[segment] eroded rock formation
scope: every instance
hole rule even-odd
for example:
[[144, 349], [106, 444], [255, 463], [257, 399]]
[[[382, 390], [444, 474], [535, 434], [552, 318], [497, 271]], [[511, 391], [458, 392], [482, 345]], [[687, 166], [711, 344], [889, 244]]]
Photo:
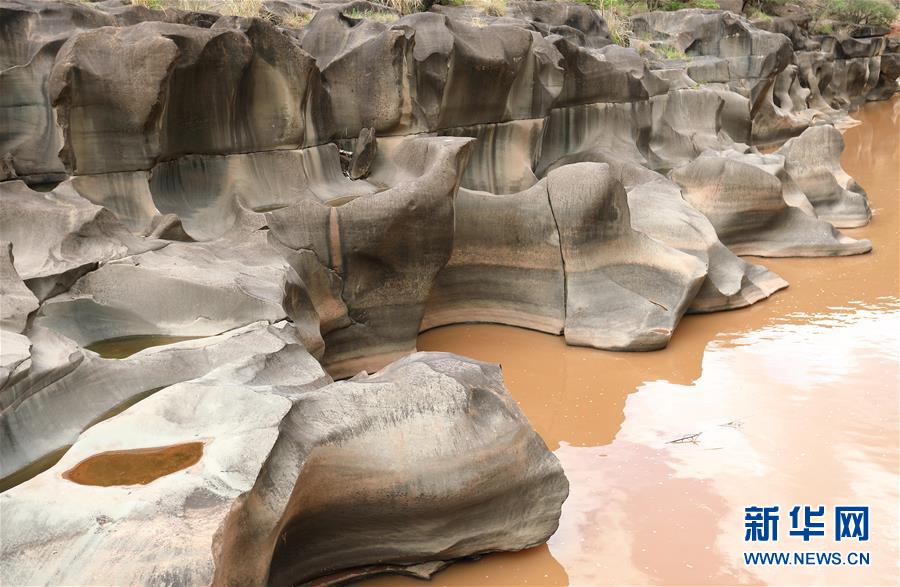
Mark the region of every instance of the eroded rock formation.
[[[14, 0], [0, 2], [0, 291], [3, 297], [0, 378], [0, 464], [2, 517], [0, 583], [86, 583], [293, 584], [322, 579], [344, 581], [382, 571], [427, 576], [458, 558], [537, 545], [553, 534], [568, 487], [562, 469], [504, 390], [498, 367], [447, 354], [414, 354], [420, 330], [461, 322], [493, 322], [562, 334], [568, 343], [621, 351], [665, 347], [684, 313], [734, 309], [758, 302], [787, 285], [778, 275], [736, 256], [827, 256], [865, 253], [873, 244], [844, 236], [837, 228], [863, 226], [871, 216], [865, 192], [839, 167], [848, 108], [896, 92], [900, 43], [881, 37], [814, 36], [781, 18], [758, 27], [736, 14], [702, 9], [634, 16], [635, 48], [615, 45], [600, 14], [581, 4], [513, 0], [499, 16], [469, 7], [440, 6], [387, 23], [351, 17], [356, 9], [392, 11], [371, 3], [267, 2], [268, 20], [102, 2], [91, 4]], [[122, 477], [114, 462], [142, 463], [138, 477]], [[300, 13], [312, 16], [302, 29], [281, 26]], [[116, 359], [102, 349], [144, 348]], [[783, 142], [765, 155], [755, 147]]]
[[[500, 550], [517, 550], [542, 543], [555, 531], [568, 484], [559, 463], [529, 425], [504, 387], [498, 367], [435, 352], [407, 356], [379, 373], [332, 384], [316, 362], [296, 344], [275, 351], [255, 350], [198, 378], [165, 388], [117, 417], [88, 429], [52, 470], [1, 495], [3, 558], [0, 569], [5, 582], [21, 584], [110, 582], [136, 584], [172, 581], [187, 584], [256, 584], [291, 585], [350, 569], [410, 566], [410, 561], [445, 561]], [[181, 465], [151, 454], [176, 450], [200, 443], [200, 458]], [[90, 462], [112, 456], [127, 462], [134, 480], [123, 485], [117, 469]], [[69, 565], [46, 565], [46, 560], [69, 560]], [[71, 501], [57, 499], [63, 491]]]

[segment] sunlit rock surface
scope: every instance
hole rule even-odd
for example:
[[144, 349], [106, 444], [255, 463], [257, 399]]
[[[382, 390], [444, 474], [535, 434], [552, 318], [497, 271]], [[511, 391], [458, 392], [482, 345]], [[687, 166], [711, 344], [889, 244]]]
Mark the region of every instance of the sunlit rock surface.
[[785, 169], [813, 206], [818, 217], [838, 227], [855, 227], [867, 224], [871, 216], [865, 191], [840, 167], [840, 155], [844, 147], [840, 132], [830, 126], [811, 127], [798, 137], [788, 140], [777, 152], [785, 157]]
[[22, 334], [27, 326], [29, 315], [39, 307], [39, 302], [32, 292], [28, 289], [16, 270], [13, 261], [12, 243], [0, 241], [0, 294], [2, 301], [0, 308], [0, 336], [2, 340], [0, 347], [0, 388], [4, 385], [12, 372], [20, 368], [30, 357], [30, 341]]
[[[280, 435], [279, 426], [292, 405], [290, 400], [274, 392], [271, 384], [255, 386], [229, 374], [221, 379], [215, 373], [161, 390], [117, 417], [101, 423], [84, 433], [58, 464], [43, 475], [0, 495], [4, 522], [2, 531], [3, 557], [0, 570], [4, 583], [25, 584], [140, 584], [172, 581], [187, 584], [208, 584], [215, 569], [214, 549], [216, 534], [237, 499], [251, 488]], [[82, 480], [100, 485], [76, 483], [62, 475], [80, 463], [110, 451], [131, 451], [175, 447], [194, 442], [202, 443], [202, 455], [196, 464], [146, 483], [108, 483], [104, 476], [114, 477], [117, 471], [101, 467]], [[303, 385], [324, 375], [313, 360], [311, 366], [293, 368], [293, 384]], [[143, 464], [150, 478], [165, 459]]]
[[15, 269], [41, 300], [64, 290], [80, 276], [96, 267], [99, 263], [164, 246], [162, 242], [142, 239], [133, 234], [106, 208], [95, 205], [78, 195], [67, 183], [47, 193], [33, 191], [22, 181], [0, 182], [0, 232], [13, 244]]
[[266, 231], [251, 229], [212, 241], [200, 243], [173, 242], [161, 249], [110, 262], [80, 278], [68, 291], [47, 301], [40, 310], [36, 323], [61, 333], [82, 345], [119, 337], [150, 334], [190, 336], [209, 336], [259, 320], [274, 322], [289, 317], [295, 320], [300, 328], [307, 329], [310, 349], [321, 346], [317, 322], [307, 323], [311, 318], [306, 293], [297, 277], [279, 253], [268, 244]]
[[486, 322], [507, 324], [558, 334], [564, 329], [566, 311], [565, 272], [560, 247], [559, 230], [551, 209], [546, 178], [525, 191], [508, 195], [501, 195], [460, 189], [456, 198], [456, 225], [451, 258], [438, 274], [428, 299], [422, 329], [462, 322]]
[[49, 329], [37, 328], [31, 332], [33, 357], [29, 368], [12, 379], [0, 391], [3, 411], [0, 415], [0, 455], [0, 477], [5, 477], [34, 461], [73, 442], [82, 431], [110, 411], [156, 389], [199, 377], [221, 365], [247, 355], [273, 353], [289, 345], [302, 346], [302, 342], [294, 326], [284, 323], [271, 326], [263, 321], [219, 335], [148, 348], [125, 358], [105, 358], [92, 351], [81, 348], [71, 340]]
[[[113, 418], [86, 431], [53, 469], [0, 496], [3, 518], [1, 575], [5, 583], [152, 583], [178, 580], [187, 584], [294, 584], [347, 569], [389, 565], [410, 566], [410, 561], [443, 561], [501, 550], [518, 550], [544, 542], [555, 530], [568, 485], [558, 461], [532, 429], [502, 384], [499, 368], [443, 353], [422, 353], [403, 359], [377, 374], [332, 384], [313, 358], [294, 345], [271, 353], [255, 352], [193, 380], [168, 387]], [[170, 459], [199, 442], [203, 453], [182, 463]], [[113, 457], [128, 471], [102, 465]]]
[[672, 181], [657, 173], [603, 151], [593, 151], [588, 155], [594, 160], [608, 163], [612, 174], [622, 183], [627, 191], [632, 226], [653, 238], [674, 248], [694, 256], [706, 265], [706, 278], [691, 302], [687, 312], [708, 312], [739, 308], [752, 304], [787, 286], [787, 282], [762, 266], [749, 263], [736, 256], [720, 241], [714, 228], [706, 217], [685, 201], [678, 186]]
[[[788, 284], [775, 274], [736, 255], [825, 256], [865, 253], [873, 246], [836, 230], [866, 224], [871, 215], [865, 193], [838, 163], [848, 111], [869, 100], [890, 98], [898, 88], [900, 42], [880, 36], [814, 35], [786, 18], [757, 23], [721, 10], [687, 10], [634, 15], [634, 47], [616, 46], [600, 13], [580, 4], [510, 1], [499, 15], [471, 6], [439, 6], [405, 17], [375, 3], [266, 2], [262, 20], [122, 4], [0, 0], [0, 290], [3, 294], [0, 364], [0, 443], [3, 521], [1, 583], [182, 583], [291, 584], [322, 579], [344, 581], [383, 571], [426, 577], [458, 558], [540, 544], [554, 531], [568, 486], [560, 468], [505, 391], [497, 368], [450, 355], [414, 354], [419, 331], [447, 324], [491, 321], [563, 335], [568, 343], [614, 350], [652, 350], [666, 345], [684, 313], [735, 309], [761, 301]], [[382, 11], [398, 19], [357, 18], [359, 11]], [[283, 26], [302, 13], [311, 19], [301, 28]], [[89, 478], [117, 464], [98, 488]]]
[[868, 240], [856, 240], [841, 234], [830, 224], [798, 208], [788, 205], [785, 200], [781, 180], [756, 166], [741, 160], [740, 156], [704, 156], [672, 172], [672, 177], [681, 187], [685, 199], [709, 219], [723, 243], [738, 254], [779, 257], [790, 256], [823, 256], [850, 255], [868, 252], [872, 246]]
[[309, 284], [312, 302], [320, 317], [325, 345], [324, 365], [334, 376], [345, 377], [364, 369], [375, 370], [414, 350], [427, 298], [435, 277], [451, 256], [454, 226], [454, 198], [471, 142], [470, 138], [409, 138], [394, 148], [390, 163], [376, 161], [369, 180], [392, 185], [386, 191], [330, 206], [309, 199], [267, 214], [272, 244], [285, 250], [286, 258], [302, 281]]
[[[504, 388], [498, 367], [444, 353], [417, 353], [396, 362], [374, 375], [361, 375], [300, 396], [283, 424], [283, 431], [266, 466], [249, 495], [239, 503], [226, 522], [221, 547], [223, 565], [217, 568], [216, 579], [227, 583], [256, 583], [267, 574], [270, 585], [291, 585], [345, 569], [373, 565], [409, 565], [411, 561], [440, 561], [500, 550], [517, 550], [541, 543], [556, 530], [560, 508], [569, 488], [558, 461], [528, 424], [517, 405]], [[294, 492], [285, 491], [285, 480], [298, 479]]]
[[605, 164], [580, 163], [555, 169], [548, 174], [548, 188], [553, 215], [559, 228], [559, 236], [566, 273], [566, 313], [565, 336], [567, 343], [616, 350], [648, 350], [664, 347], [704, 278], [705, 266], [695, 258], [663, 244], [632, 228], [627, 194], [622, 184], [613, 178]]

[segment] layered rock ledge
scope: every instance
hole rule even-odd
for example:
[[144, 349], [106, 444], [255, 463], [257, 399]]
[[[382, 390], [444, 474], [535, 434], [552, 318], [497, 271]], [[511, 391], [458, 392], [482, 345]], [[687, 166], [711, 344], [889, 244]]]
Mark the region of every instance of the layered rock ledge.
[[[1, 582], [5, 584], [292, 584], [347, 581], [386, 571], [427, 577], [454, 560], [539, 545], [554, 533], [569, 486], [561, 467], [505, 390], [499, 367], [448, 354], [416, 352], [416, 337], [422, 330], [466, 321], [506, 324], [564, 336], [567, 343], [625, 352], [664, 348], [686, 313], [731, 310], [758, 303], [789, 284], [763, 266], [740, 257], [863, 255], [874, 245], [839, 232], [871, 219], [866, 192], [839, 166], [848, 112], [868, 100], [887, 99], [898, 90], [900, 43], [884, 36], [814, 35], [783, 19], [755, 24], [732, 12], [695, 9], [634, 15], [634, 47], [616, 45], [601, 14], [581, 4], [511, 0], [502, 15], [446, 5], [403, 17], [371, 2], [268, 1], [268, 18], [246, 18], [173, 9], [153, 10], [116, 0], [88, 3], [0, 0], [0, 343]], [[298, 13], [310, 17], [303, 27], [287, 26]], [[361, 13], [391, 13], [390, 18], [356, 18]]]

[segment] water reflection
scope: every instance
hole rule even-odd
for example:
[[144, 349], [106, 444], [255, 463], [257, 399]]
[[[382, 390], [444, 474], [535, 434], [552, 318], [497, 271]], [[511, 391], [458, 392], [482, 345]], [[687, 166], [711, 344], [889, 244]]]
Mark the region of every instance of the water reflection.
[[[855, 115], [864, 123], [845, 132], [844, 168], [867, 189], [875, 215], [869, 227], [845, 231], [855, 238], [871, 238], [876, 248], [870, 255], [823, 259], [766, 259], [761, 262], [790, 281], [790, 288], [755, 306], [735, 311], [686, 317], [665, 350], [649, 353], [613, 353], [565, 346], [561, 338], [503, 326], [463, 325], [432, 330], [419, 337], [419, 349], [451, 351], [502, 364], [507, 385], [534, 426], [562, 462], [572, 487], [558, 530], [545, 550], [485, 557], [480, 562], [454, 565], [434, 578], [440, 585], [560, 585], [559, 564], [571, 585], [676, 584], [896, 584], [898, 573], [900, 423], [900, 254], [898, 204], [900, 197], [900, 97], [892, 102], [871, 104]], [[871, 540], [855, 550], [871, 551], [871, 567], [744, 567], [743, 507], [755, 504], [782, 505], [782, 511], [796, 505], [862, 504], [871, 506]], [[780, 540], [776, 549], [839, 550], [829, 538], [819, 545]], [[411, 584], [409, 579], [385, 578], [372, 581], [387, 584]], [[514, 559], [529, 562], [510, 572]]]
[[[897, 577], [898, 453], [898, 354], [900, 350], [900, 305], [895, 301], [881, 307], [811, 317], [806, 324], [788, 323], [737, 335], [733, 340], [714, 340], [705, 347], [702, 376], [690, 386], [663, 381], [647, 382], [627, 398], [624, 423], [608, 447], [575, 447], [564, 443], [557, 451], [573, 487], [560, 528], [549, 544], [552, 555], [566, 568], [572, 585], [621, 584], [734, 584], [746, 582], [824, 584], [892, 584]], [[795, 504], [863, 504], [871, 506], [872, 536], [868, 544], [782, 540], [770, 550], [864, 550], [872, 553], [871, 568], [748, 568], [743, 566], [743, 507], [755, 504], [782, 505], [782, 512]], [[690, 442], [671, 442], [689, 435]]]

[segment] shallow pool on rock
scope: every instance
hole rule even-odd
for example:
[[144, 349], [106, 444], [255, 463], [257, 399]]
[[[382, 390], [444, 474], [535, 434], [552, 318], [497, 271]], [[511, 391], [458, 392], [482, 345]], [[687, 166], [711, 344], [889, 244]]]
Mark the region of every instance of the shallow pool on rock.
[[126, 358], [143, 350], [152, 347], [173, 344], [179, 342], [201, 338], [203, 336], [181, 336], [159, 335], [133, 335], [103, 340], [92, 343], [84, 348], [97, 353], [103, 358], [118, 359]]
[[89, 457], [64, 473], [63, 478], [83, 485], [106, 486], [146, 484], [159, 478], [187, 468], [197, 463], [203, 455], [203, 442], [192, 442], [175, 445], [127, 450], [106, 451]]
[[[844, 231], [852, 237], [872, 239], [874, 253], [853, 257], [808, 259], [755, 259], [787, 279], [791, 287], [754, 306], [735, 311], [685, 317], [666, 350], [646, 353], [614, 353], [566, 346], [562, 338], [505, 326], [463, 325], [435, 329], [419, 336], [418, 349], [450, 351], [502, 364], [507, 385], [534, 426], [562, 462], [572, 488], [558, 530], [547, 545], [514, 554], [489, 555], [476, 562], [455, 564], [433, 579], [439, 585], [491, 585], [760, 584], [894, 584], [897, 576], [900, 433], [900, 256], [898, 204], [900, 197], [900, 100], [871, 104], [854, 115], [864, 123], [847, 131], [842, 165], [868, 192], [875, 216], [868, 227]], [[817, 542], [788, 537], [790, 508], [801, 505], [833, 505], [870, 505], [870, 541], [834, 543], [831, 533]], [[744, 566], [741, 552], [748, 551], [870, 551], [870, 566]], [[781, 541], [748, 548], [744, 540], [744, 508], [753, 504], [781, 506]], [[380, 577], [370, 584], [419, 584], [403, 577]]]

